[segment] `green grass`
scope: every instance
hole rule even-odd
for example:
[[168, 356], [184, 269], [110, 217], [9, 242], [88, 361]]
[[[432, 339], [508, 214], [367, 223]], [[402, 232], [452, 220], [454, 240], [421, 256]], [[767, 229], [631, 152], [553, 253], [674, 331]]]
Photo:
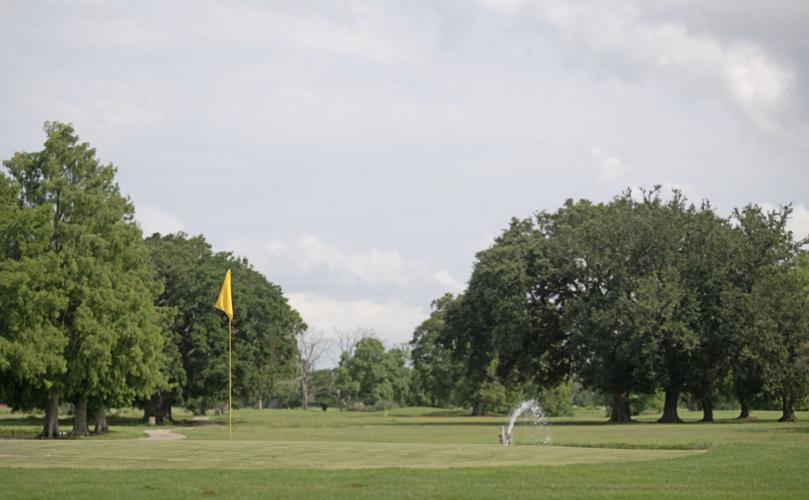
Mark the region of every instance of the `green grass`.
[[[0, 498], [193, 498], [206, 497], [233, 498], [256, 497], [400, 498], [587, 497], [805, 497], [809, 482], [805, 469], [809, 461], [809, 425], [805, 423], [776, 423], [777, 412], [755, 412], [756, 421], [736, 422], [734, 412], [718, 412], [716, 424], [700, 424], [696, 413], [681, 412], [687, 423], [676, 425], [657, 425], [649, 414], [628, 425], [607, 425], [599, 412], [581, 412], [574, 418], [553, 419], [547, 431], [520, 425], [515, 431], [516, 447], [506, 448], [496, 445], [497, 428], [505, 423], [505, 417], [471, 418], [462, 412], [417, 407], [374, 413], [354, 413], [290, 410], [242, 410], [234, 413], [234, 441], [228, 442], [224, 417], [213, 417], [210, 425], [192, 427], [189, 414], [177, 414], [182, 420], [174, 429], [188, 438], [177, 442], [156, 442], [139, 439], [147, 427], [140, 423], [137, 412], [119, 412], [110, 435], [78, 440], [43, 441], [28, 439], [0, 440]], [[6, 436], [31, 437], [40, 427], [37, 419], [0, 410], [0, 432]], [[554, 446], [539, 444], [550, 434]]]

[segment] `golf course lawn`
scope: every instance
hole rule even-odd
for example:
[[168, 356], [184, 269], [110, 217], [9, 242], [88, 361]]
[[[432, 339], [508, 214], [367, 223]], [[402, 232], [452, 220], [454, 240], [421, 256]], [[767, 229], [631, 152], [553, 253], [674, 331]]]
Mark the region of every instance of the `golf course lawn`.
[[[98, 437], [49, 441], [30, 439], [38, 429], [36, 417], [0, 412], [0, 437], [17, 439], [0, 439], [0, 498], [182, 498], [305, 497], [388, 498], [597, 497], [806, 497], [809, 490], [809, 423], [777, 423], [777, 412], [754, 412], [754, 419], [740, 423], [733, 412], [717, 412], [717, 423], [697, 423], [702, 414], [681, 411], [685, 424], [657, 425], [652, 415], [639, 417], [637, 424], [607, 425], [601, 412], [580, 410], [575, 418], [554, 418], [546, 428], [518, 424], [514, 432], [516, 446], [507, 448], [497, 445], [498, 427], [507, 423], [507, 417], [468, 418], [464, 412], [422, 408], [408, 408], [375, 413], [355, 413], [313, 410], [242, 410], [234, 412], [233, 442], [227, 440], [226, 418], [219, 416], [202, 426], [179, 411], [177, 425], [159, 427], [178, 440], [149, 440], [135, 410], [111, 417], [112, 433]], [[62, 429], [70, 429], [66, 418]]]

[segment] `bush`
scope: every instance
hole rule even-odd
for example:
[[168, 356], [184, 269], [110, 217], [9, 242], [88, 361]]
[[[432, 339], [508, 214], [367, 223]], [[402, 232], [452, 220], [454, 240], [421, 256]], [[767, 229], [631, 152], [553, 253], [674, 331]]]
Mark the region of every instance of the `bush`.
[[373, 406], [374, 411], [383, 411], [392, 409], [399, 408], [399, 405], [395, 402], [391, 401], [387, 401], [379, 400]]
[[547, 416], [573, 416], [573, 382], [564, 382], [553, 388], [543, 390], [539, 402], [544, 411]]
[[345, 406], [345, 410], [348, 411], [357, 411], [361, 412], [366, 410], [366, 407], [363, 401], [353, 401], [348, 403]]
[[300, 385], [298, 381], [294, 379], [288, 379], [286, 380], [280, 380], [275, 382], [265, 399], [270, 407], [284, 408], [297, 407], [302, 406], [302, 400], [300, 390]]
[[485, 411], [488, 413], [501, 413], [510, 411], [508, 405], [506, 388], [499, 381], [487, 381], [482, 384], [480, 391], [480, 396], [484, 406]]
[[658, 413], [662, 412], [665, 400], [665, 396], [664, 392], [658, 390], [657, 392], [650, 394], [631, 394], [629, 400], [631, 414], [635, 416], [645, 413]]
[[574, 382], [573, 386], [572, 403], [577, 407], [586, 408], [590, 408], [608, 406], [609, 403], [604, 395], [598, 392], [585, 388], [578, 382]]

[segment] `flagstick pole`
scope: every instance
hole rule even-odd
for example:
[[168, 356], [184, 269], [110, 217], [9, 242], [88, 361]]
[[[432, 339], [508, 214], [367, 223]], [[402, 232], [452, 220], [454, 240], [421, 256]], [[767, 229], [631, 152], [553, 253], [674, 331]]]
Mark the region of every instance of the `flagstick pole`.
[[232, 440], [232, 339], [232, 321], [229, 317], [228, 326], [228, 381], [229, 393], [228, 416], [228, 430], [229, 440]]

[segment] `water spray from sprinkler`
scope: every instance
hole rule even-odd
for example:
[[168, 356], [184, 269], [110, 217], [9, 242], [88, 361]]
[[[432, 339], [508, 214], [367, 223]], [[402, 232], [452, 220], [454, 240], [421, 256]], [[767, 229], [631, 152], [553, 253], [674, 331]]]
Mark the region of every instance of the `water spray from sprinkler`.
[[[514, 427], [517, 420], [521, 415], [526, 414], [532, 416], [534, 426], [544, 427], [547, 426], [548, 422], [544, 411], [536, 400], [532, 399], [521, 402], [519, 406], [512, 412], [508, 427], [501, 426], [500, 431], [499, 440], [502, 445], [507, 446], [514, 445], [513, 432]], [[543, 445], [550, 445], [552, 441], [548, 434], [543, 441]]]

